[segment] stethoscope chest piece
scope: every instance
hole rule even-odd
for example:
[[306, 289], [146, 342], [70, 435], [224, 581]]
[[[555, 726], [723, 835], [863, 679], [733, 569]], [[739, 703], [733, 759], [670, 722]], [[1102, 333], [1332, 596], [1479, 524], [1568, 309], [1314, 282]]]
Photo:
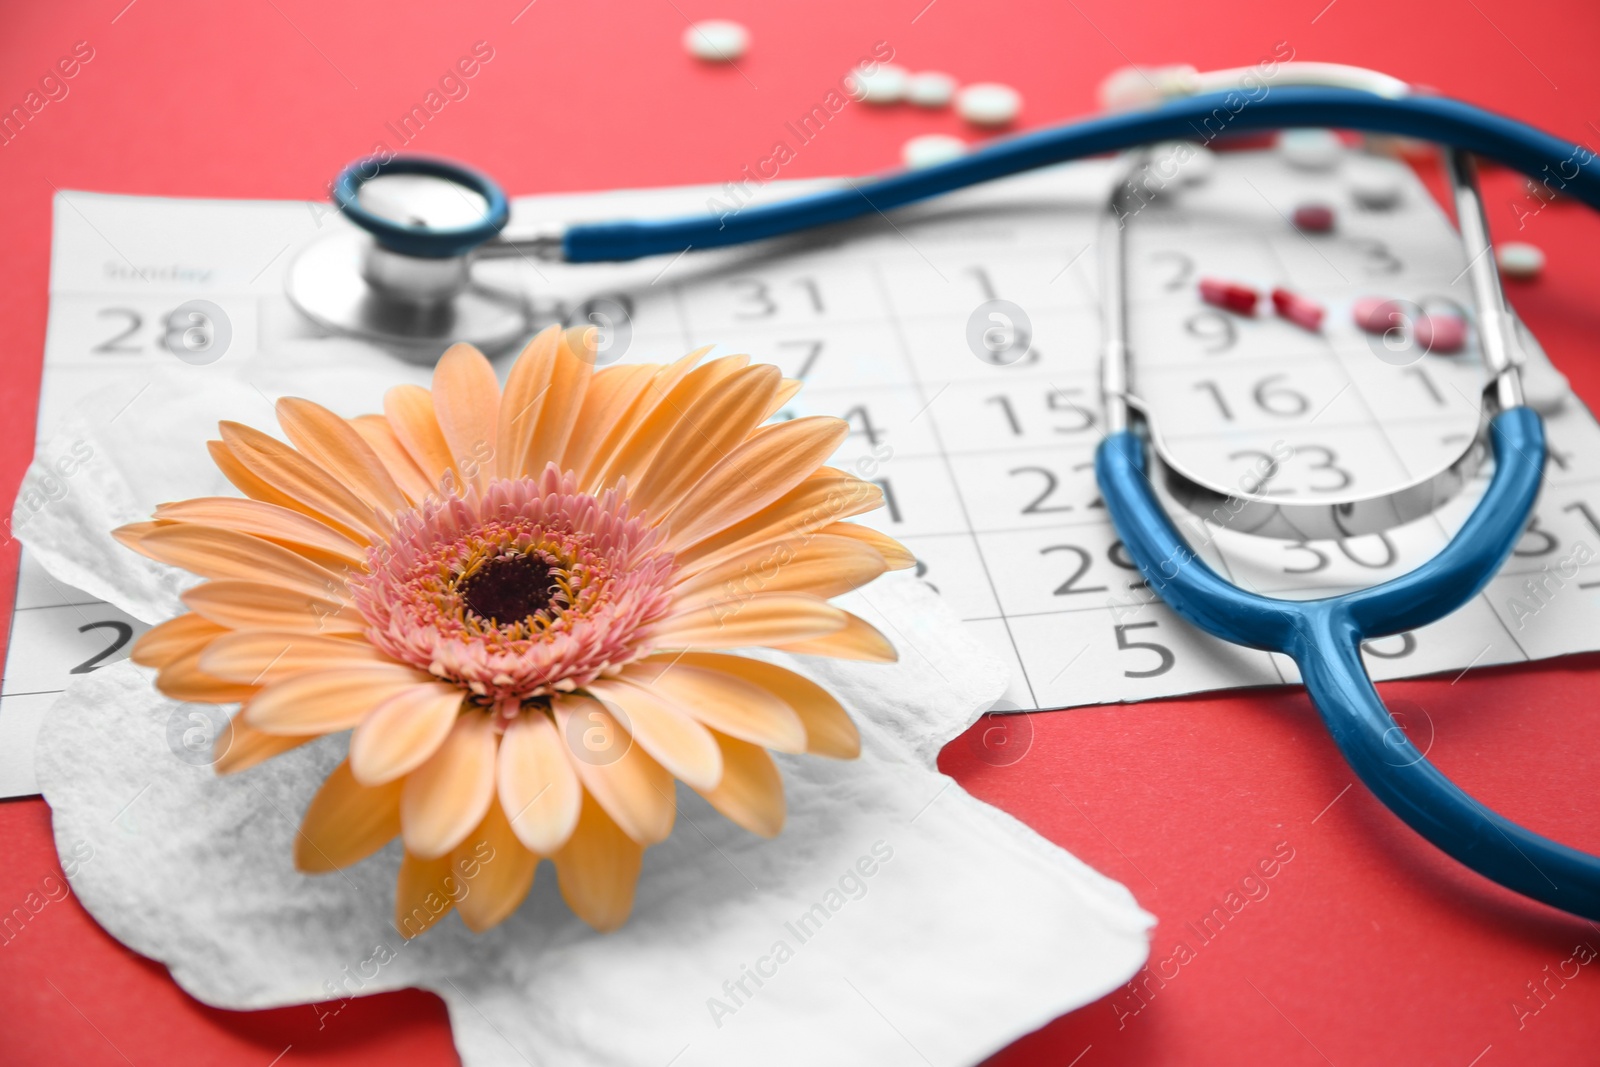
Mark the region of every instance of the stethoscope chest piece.
[[[287, 294], [292, 303], [315, 324], [335, 334], [357, 337], [379, 345], [410, 362], [432, 364], [449, 345], [463, 340], [490, 354], [512, 347], [530, 331], [527, 311], [516, 299], [473, 287], [463, 268], [460, 287], [435, 299], [397, 294], [392, 286], [374, 284], [368, 273], [392, 261], [368, 234], [355, 228], [317, 240], [304, 248], [290, 265]], [[461, 260], [437, 261], [441, 264], [461, 264]]]
[[384, 161], [360, 160], [341, 173], [334, 185], [334, 199], [349, 224], [307, 245], [289, 265], [287, 297], [309, 320], [326, 330], [375, 343], [412, 362], [431, 363], [452, 343], [468, 342], [491, 354], [515, 345], [530, 333], [530, 312], [523, 299], [475, 284], [471, 272], [471, 262], [497, 241], [510, 213], [505, 195], [490, 179], [468, 168], [441, 160], [407, 157]]

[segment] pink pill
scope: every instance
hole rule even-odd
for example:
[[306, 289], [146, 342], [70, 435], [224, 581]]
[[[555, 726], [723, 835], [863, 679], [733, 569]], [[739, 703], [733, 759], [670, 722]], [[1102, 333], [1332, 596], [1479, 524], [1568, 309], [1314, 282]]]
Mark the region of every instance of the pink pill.
[[1313, 301], [1282, 288], [1275, 288], [1270, 295], [1275, 309], [1280, 316], [1311, 332], [1318, 332], [1324, 315], [1324, 308]]
[[1381, 334], [1398, 324], [1399, 304], [1391, 299], [1380, 297], [1364, 297], [1355, 301], [1352, 310], [1352, 318], [1356, 325], [1367, 332]]
[[1446, 314], [1422, 315], [1415, 325], [1415, 336], [1417, 343], [1430, 353], [1453, 354], [1462, 350], [1466, 337], [1466, 325], [1459, 317]]
[[1325, 233], [1333, 231], [1335, 219], [1333, 210], [1326, 205], [1315, 203], [1308, 203], [1295, 208], [1292, 217], [1293, 224], [1302, 232]]

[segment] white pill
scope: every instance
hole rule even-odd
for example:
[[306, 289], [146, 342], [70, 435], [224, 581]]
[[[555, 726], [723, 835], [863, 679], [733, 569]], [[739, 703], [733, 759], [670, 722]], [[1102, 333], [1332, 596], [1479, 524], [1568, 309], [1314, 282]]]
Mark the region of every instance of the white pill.
[[869, 71], [860, 70], [853, 72], [851, 79], [852, 91], [856, 98], [863, 102], [876, 105], [887, 105], [897, 103], [905, 98], [910, 77], [908, 71], [901, 67], [890, 65], [880, 65]]
[[1542, 250], [1531, 244], [1520, 242], [1509, 242], [1498, 246], [1496, 253], [1497, 260], [1501, 273], [1514, 279], [1527, 280], [1538, 277], [1544, 269], [1546, 258]]
[[1285, 161], [1296, 168], [1308, 170], [1328, 170], [1337, 166], [1343, 157], [1344, 147], [1342, 140], [1331, 130], [1312, 128], [1285, 130], [1279, 133], [1277, 140], [1278, 149]]
[[686, 50], [695, 57], [710, 62], [730, 62], [744, 56], [749, 44], [749, 33], [743, 25], [729, 20], [712, 19], [699, 22], [692, 25], [684, 32], [682, 40]]
[[956, 95], [956, 109], [963, 119], [975, 125], [987, 127], [1001, 127], [1013, 122], [1021, 110], [1022, 98], [1017, 91], [1006, 85], [995, 83], [978, 83], [963, 87]]
[[1155, 67], [1127, 66], [1116, 70], [1102, 80], [1098, 89], [1098, 97], [1101, 107], [1106, 110], [1119, 111], [1155, 104], [1167, 97], [1194, 92], [1197, 75], [1196, 68], [1187, 64]]
[[1559, 413], [1573, 394], [1568, 380], [1553, 366], [1538, 340], [1520, 319], [1513, 314], [1512, 318], [1517, 339], [1522, 350], [1521, 373], [1525, 402], [1530, 408], [1547, 417]]
[[1391, 168], [1372, 161], [1361, 161], [1358, 165], [1350, 168], [1347, 179], [1351, 196], [1360, 206], [1375, 210], [1388, 210], [1398, 205], [1403, 195], [1403, 186], [1399, 175]]
[[914, 169], [931, 166], [958, 158], [966, 153], [968, 147], [966, 142], [959, 137], [943, 134], [930, 134], [910, 138], [902, 147], [902, 161], [906, 167]]
[[906, 99], [913, 105], [926, 108], [941, 108], [947, 106], [954, 97], [957, 85], [955, 78], [945, 73], [932, 71], [918, 73], [911, 76], [907, 84]]
[[1171, 148], [1171, 158], [1177, 163], [1180, 181], [1185, 185], [1198, 185], [1208, 181], [1217, 166], [1215, 154], [1205, 146], [1189, 142], [1173, 142]]

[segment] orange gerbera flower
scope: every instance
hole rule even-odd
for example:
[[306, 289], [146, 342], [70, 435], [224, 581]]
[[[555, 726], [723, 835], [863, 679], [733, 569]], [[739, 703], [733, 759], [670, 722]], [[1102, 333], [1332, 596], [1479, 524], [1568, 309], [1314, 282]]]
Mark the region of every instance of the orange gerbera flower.
[[116, 535], [129, 548], [207, 579], [182, 596], [190, 612], [157, 626], [139, 641], [132, 658], [158, 670], [156, 685], [174, 699], [243, 705], [218, 747], [218, 772], [239, 771], [322, 735], [353, 729], [348, 758], [328, 778], [306, 810], [294, 857], [305, 872], [327, 872], [362, 860], [399, 834], [406, 846], [396, 893], [396, 923], [412, 937], [455, 907], [474, 931], [503, 921], [526, 896], [541, 857], [552, 858], [567, 905], [598, 930], [615, 929], [629, 914], [644, 848], [669, 836], [678, 777], [739, 825], [770, 837], [785, 820], [781, 780], [767, 750], [853, 758], [860, 738], [838, 701], [800, 674], [722, 649], [761, 646], [809, 654], [889, 662], [895, 650], [874, 628], [826, 601], [912, 559], [895, 540], [844, 520], [882, 503], [877, 487], [824, 464], [848, 432], [841, 419], [809, 418], [766, 424], [800, 386], [745, 356], [594, 369], [594, 331], [549, 329], [530, 342], [501, 388], [487, 359], [468, 345], [444, 353], [429, 390], [407, 384], [389, 391], [382, 414], [347, 420], [305, 399], [281, 399], [277, 416], [290, 445], [243, 425], [224, 422], [210, 452], [224, 475], [245, 495], [168, 503]]

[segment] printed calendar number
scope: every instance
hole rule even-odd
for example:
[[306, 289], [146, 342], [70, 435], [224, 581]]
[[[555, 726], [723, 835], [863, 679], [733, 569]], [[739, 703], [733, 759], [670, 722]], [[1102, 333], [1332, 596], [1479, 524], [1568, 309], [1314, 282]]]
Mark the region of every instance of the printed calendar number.
[[736, 292], [735, 317], [742, 320], [758, 320], [774, 318], [781, 310], [790, 311], [797, 305], [819, 316], [826, 311], [820, 287], [813, 277], [803, 276], [789, 280], [785, 285], [777, 287], [765, 280], [751, 277], [730, 279], [726, 284]]
[[1170, 671], [1176, 663], [1176, 657], [1168, 647], [1157, 642], [1144, 640], [1131, 640], [1128, 635], [1129, 631], [1148, 629], [1159, 629], [1159, 623], [1155, 621], [1115, 624], [1114, 629], [1118, 648], [1124, 651], [1154, 652], [1160, 661], [1152, 668], [1139, 670], [1123, 669], [1124, 677], [1141, 679], [1158, 677]]
[[[1087, 406], [1084, 387], [1052, 387], [1044, 395], [1045, 414], [1037, 417], [1048, 421], [1048, 429], [1055, 434], [1071, 435], [1083, 433], [1094, 428], [1097, 423], [1096, 413]], [[1030, 413], [1027, 427], [1010, 396], [1002, 393], [987, 397], [984, 404], [995, 406], [1009, 432], [1016, 437], [1025, 436], [1027, 428], [1031, 428], [1034, 416]]]
[[[1296, 418], [1304, 415], [1310, 410], [1311, 401], [1305, 394], [1281, 383], [1289, 375], [1279, 373], [1260, 378], [1250, 389], [1250, 396], [1256, 408], [1264, 413], [1281, 418]], [[1221, 386], [1214, 380], [1207, 379], [1194, 384], [1193, 390], [1208, 395], [1223, 420], [1235, 421], [1233, 407], [1228, 401]]]
[[1180, 251], [1167, 250], [1153, 253], [1149, 258], [1153, 265], [1160, 265], [1165, 268], [1164, 276], [1159, 284], [1163, 292], [1182, 292], [1194, 280], [1195, 262], [1192, 257]]
[[134, 635], [133, 627], [127, 623], [115, 619], [88, 623], [78, 627], [78, 633], [87, 633], [100, 630], [111, 630], [113, 635], [111, 643], [94, 655], [71, 668], [70, 674], [77, 675], [90, 673], [128, 644]]
[[1217, 310], [1206, 309], [1190, 315], [1184, 322], [1184, 330], [1200, 343], [1204, 351], [1210, 354], [1219, 354], [1230, 350], [1238, 342], [1238, 327], [1229, 315]]
[[1407, 631], [1388, 637], [1371, 639], [1361, 643], [1362, 652], [1380, 659], [1391, 660], [1403, 659], [1410, 656], [1417, 650], [1417, 640], [1413, 631]]
[[128, 339], [138, 333], [143, 325], [143, 317], [137, 310], [126, 308], [115, 307], [101, 309], [98, 313], [98, 317], [103, 318], [121, 319], [122, 325], [107, 338], [91, 348], [91, 352], [103, 354], [137, 354], [143, 350], [139, 344], [127, 344]]
[[798, 366], [792, 377], [804, 382], [810, 377], [825, 346], [825, 342], [821, 340], [807, 339], [805, 340], [788, 340], [778, 341], [775, 346], [781, 350], [786, 349], [799, 352]]
[[1027, 475], [1031, 478], [1042, 479], [1042, 490], [1021, 508], [1021, 513], [1025, 515], [1034, 514], [1064, 513], [1073, 511], [1073, 505], [1053, 499], [1060, 487], [1059, 479], [1055, 473], [1047, 468], [1035, 466], [1028, 466], [1011, 469], [1008, 473], [1013, 477]]
[[[1352, 563], [1367, 569], [1380, 570], [1393, 566], [1398, 559], [1399, 550], [1387, 531], [1380, 531], [1357, 539], [1341, 538], [1333, 542], [1341, 554]], [[1306, 553], [1312, 558], [1307, 566], [1293, 567], [1285, 564], [1282, 571], [1286, 574], [1313, 574], [1326, 570], [1332, 559], [1325, 550], [1304, 540], [1284, 543], [1285, 550]], [[1352, 549], [1352, 540], [1376, 542], [1381, 551], [1376, 553]]]
[[1535, 558], [1548, 555], [1556, 551], [1560, 546], [1560, 541], [1557, 536], [1542, 527], [1540, 515], [1532, 516], [1523, 531], [1522, 536], [1512, 554], [1515, 558]]
[[[1109, 592], [1109, 587], [1105, 585], [1078, 585], [1089, 572], [1094, 562], [1094, 554], [1082, 546], [1064, 543], [1045, 546], [1039, 550], [1040, 555], [1064, 554], [1072, 559], [1072, 573], [1062, 582], [1053, 589], [1053, 596], [1067, 596], [1085, 593]], [[1112, 566], [1137, 573], [1138, 567], [1130, 558], [1122, 541], [1116, 539], [1109, 546], [1105, 555]], [[1148, 589], [1148, 582], [1141, 578], [1126, 585], [1127, 590]]]

